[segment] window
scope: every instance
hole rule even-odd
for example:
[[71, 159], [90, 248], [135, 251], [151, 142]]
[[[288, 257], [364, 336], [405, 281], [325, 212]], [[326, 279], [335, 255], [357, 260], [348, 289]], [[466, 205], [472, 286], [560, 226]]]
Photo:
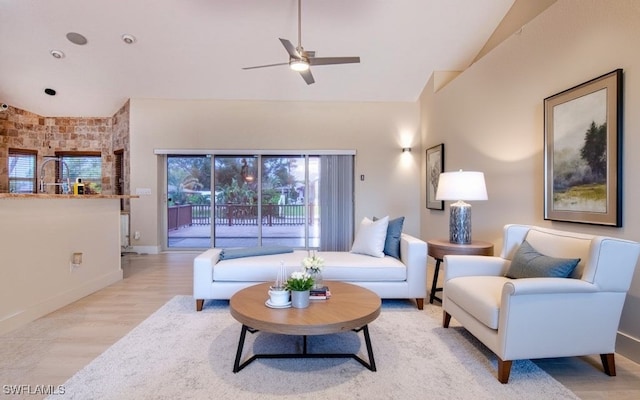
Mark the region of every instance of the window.
[[115, 163], [114, 167], [115, 171], [115, 195], [124, 195], [124, 165], [123, 161], [124, 155], [124, 150], [118, 150], [114, 151], [115, 159]]
[[[85, 193], [93, 194], [94, 193], [101, 193], [102, 187], [102, 161], [100, 152], [57, 152], [56, 156], [60, 157], [66, 166], [61, 167], [64, 170], [60, 170], [60, 164], [56, 164], [56, 176], [62, 180], [66, 180], [67, 175], [72, 184], [79, 178], [84, 184]], [[69, 172], [65, 171], [68, 166]]]
[[9, 187], [9, 192], [14, 193], [36, 193], [36, 167], [37, 151], [33, 150], [13, 149], [10, 148], [8, 154], [8, 165]]

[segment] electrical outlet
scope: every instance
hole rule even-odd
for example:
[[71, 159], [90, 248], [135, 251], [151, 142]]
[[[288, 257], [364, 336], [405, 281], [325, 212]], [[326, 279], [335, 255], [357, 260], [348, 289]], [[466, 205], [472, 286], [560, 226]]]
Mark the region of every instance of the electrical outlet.
[[141, 233], [138, 231], [137, 230], [134, 234], [134, 238], [135, 240], [139, 240], [141, 237]]

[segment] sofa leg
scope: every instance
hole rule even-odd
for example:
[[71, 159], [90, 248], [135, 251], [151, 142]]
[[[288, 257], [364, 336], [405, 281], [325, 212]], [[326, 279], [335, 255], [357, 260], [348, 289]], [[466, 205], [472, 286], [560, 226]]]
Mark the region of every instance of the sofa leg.
[[450, 323], [451, 317], [451, 315], [445, 311], [443, 311], [443, 318], [442, 325], [444, 328], [448, 328]]
[[600, 354], [604, 370], [605, 373], [610, 376], [616, 376], [615, 362], [614, 353], [610, 353], [606, 354]]
[[498, 380], [503, 384], [504, 384], [508, 383], [512, 362], [511, 360], [501, 360], [498, 356]]
[[417, 307], [419, 310], [423, 310], [424, 304], [424, 298], [416, 298], [416, 301]]
[[204, 302], [204, 299], [196, 299], [196, 311], [202, 311]]

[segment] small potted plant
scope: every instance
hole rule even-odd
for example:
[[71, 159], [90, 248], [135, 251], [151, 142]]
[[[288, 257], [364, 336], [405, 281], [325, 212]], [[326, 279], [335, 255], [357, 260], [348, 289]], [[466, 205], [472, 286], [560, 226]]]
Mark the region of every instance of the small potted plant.
[[314, 280], [308, 272], [304, 271], [296, 271], [291, 274], [286, 283], [286, 288], [291, 291], [291, 297], [292, 307], [297, 308], [307, 308], [309, 304], [310, 289], [314, 286]]

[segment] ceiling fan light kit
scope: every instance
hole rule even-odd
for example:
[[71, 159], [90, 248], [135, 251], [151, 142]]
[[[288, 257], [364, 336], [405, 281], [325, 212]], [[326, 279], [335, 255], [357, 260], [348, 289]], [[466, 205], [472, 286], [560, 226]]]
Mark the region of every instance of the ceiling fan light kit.
[[289, 64], [291, 69], [295, 71], [300, 72], [305, 71], [309, 69], [309, 65], [308, 61], [301, 59], [292, 59]]
[[356, 63], [360, 63], [360, 58], [356, 56], [354, 57], [315, 57], [315, 51], [305, 51], [301, 43], [301, 0], [298, 0], [298, 46], [294, 47], [292, 43], [286, 39], [279, 39], [289, 55], [289, 63], [279, 63], [242, 68], [246, 70], [270, 67], [284, 65], [289, 65], [290, 69], [299, 73], [308, 85], [312, 84], [315, 82], [309, 66]]

